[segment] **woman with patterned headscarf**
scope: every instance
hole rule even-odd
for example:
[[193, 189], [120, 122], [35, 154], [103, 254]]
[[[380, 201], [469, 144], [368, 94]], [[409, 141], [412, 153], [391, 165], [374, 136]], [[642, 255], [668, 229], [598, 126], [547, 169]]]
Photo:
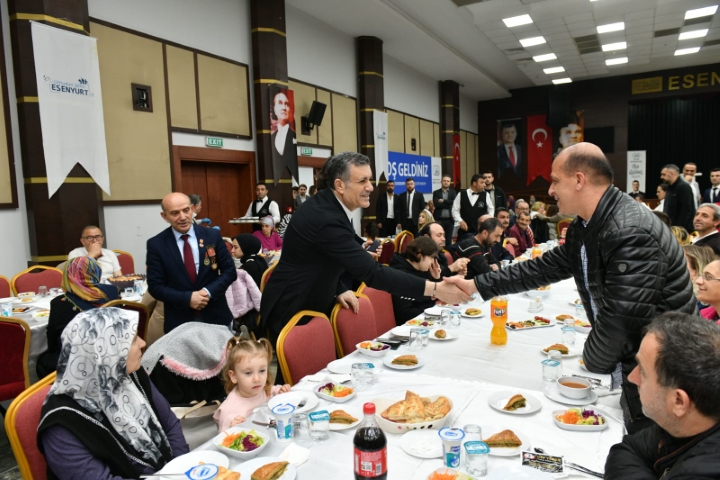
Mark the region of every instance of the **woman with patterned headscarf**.
[[60, 336], [64, 328], [80, 312], [99, 307], [110, 301], [118, 299], [119, 295], [118, 289], [112, 285], [104, 285], [99, 283], [102, 272], [100, 267], [95, 260], [87, 256], [82, 256], [69, 260], [63, 275], [62, 287], [65, 293], [53, 299], [50, 303], [50, 312], [46, 334], [47, 338], [48, 348], [38, 359], [36, 369], [39, 378], [43, 378], [55, 370], [60, 352]]
[[67, 326], [61, 336], [62, 347], [57, 367], [57, 377], [43, 405], [38, 430], [38, 444], [48, 464], [48, 479], [98, 479], [135, 478], [158, 471], [172, 459], [189, 451], [179, 421], [172, 412], [167, 401], [156, 389], [141, 366], [142, 352], [145, 342], [137, 335], [138, 313], [114, 308], [103, 308], [80, 313]]

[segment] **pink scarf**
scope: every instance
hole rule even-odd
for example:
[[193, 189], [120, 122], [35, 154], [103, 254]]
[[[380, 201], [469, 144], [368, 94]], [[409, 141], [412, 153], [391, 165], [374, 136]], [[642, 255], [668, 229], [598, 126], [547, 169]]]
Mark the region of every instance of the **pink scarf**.
[[706, 308], [701, 310], [700, 309], [700, 313], [701, 317], [712, 321], [716, 321], [717, 324], [720, 325], [720, 319], [718, 319], [718, 315], [714, 307], [710, 306]]

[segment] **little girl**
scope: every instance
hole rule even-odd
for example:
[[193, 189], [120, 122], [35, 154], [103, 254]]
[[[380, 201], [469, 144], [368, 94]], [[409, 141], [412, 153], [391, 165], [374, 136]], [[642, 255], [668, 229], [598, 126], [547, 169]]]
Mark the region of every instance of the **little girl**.
[[287, 384], [280, 386], [273, 386], [273, 377], [268, 371], [269, 364], [272, 358], [272, 347], [269, 341], [265, 339], [255, 340], [235, 337], [229, 340], [227, 346], [227, 362], [222, 373], [223, 379], [228, 396], [215, 413], [213, 417], [220, 431], [244, 422], [254, 409], [263, 404], [270, 398], [279, 393], [289, 392], [291, 387]]

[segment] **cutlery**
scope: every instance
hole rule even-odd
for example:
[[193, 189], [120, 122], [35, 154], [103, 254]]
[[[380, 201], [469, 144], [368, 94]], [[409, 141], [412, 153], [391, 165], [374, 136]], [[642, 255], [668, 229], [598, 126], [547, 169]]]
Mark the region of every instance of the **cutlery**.
[[187, 477], [185, 473], [154, 473], [156, 474], [146, 475], [140, 475], [139, 477], [140, 479], [151, 478], [174, 477], [188, 478]]
[[601, 380], [593, 377], [589, 377], [575, 374], [572, 374], [573, 377], [581, 378], [589, 381], [594, 384], [601, 385]]
[[308, 400], [308, 397], [303, 397], [299, 403], [297, 407], [298, 409], [304, 407], [306, 404]]
[[604, 478], [604, 474], [598, 473], [576, 464], [569, 462], [565, 461], [565, 466], [566, 466], [571, 469], [578, 471], [587, 475], [593, 476], [599, 478]]
[[591, 406], [593, 410], [597, 410], [600, 414], [605, 416], [617, 422], [621, 425], [624, 434], [628, 434], [624, 421], [610, 414], [605, 410], [595, 405], [591, 405]]
[[254, 420], [252, 420], [252, 423], [259, 425], [264, 426], [268, 428], [275, 428], [276, 426], [276, 424], [274, 420], [269, 421], [271, 422], [264, 423], [266, 422], [261, 422]]

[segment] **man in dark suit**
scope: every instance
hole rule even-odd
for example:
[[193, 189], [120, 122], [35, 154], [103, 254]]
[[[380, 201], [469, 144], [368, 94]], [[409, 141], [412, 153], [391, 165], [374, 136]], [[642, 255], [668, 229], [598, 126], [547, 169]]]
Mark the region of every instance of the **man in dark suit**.
[[164, 329], [165, 333], [186, 322], [195, 321], [229, 326], [233, 318], [227, 304], [225, 293], [227, 289], [237, 277], [233, 261], [218, 230], [192, 225], [192, 207], [188, 197], [181, 193], [172, 193], [163, 198], [161, 215], [171, 226], [147, 241], [147, 279], [149, 292], [155, 299], [165, 302], [165, 318]]
[[396, 234], [395, 207], [397, 197], [394, 193], [395, 182], [389, 179], [386, 183], [385, 193], [380, 193], [377, 200], [376, 207], [376, 221], [380, 237], [389, 237]]
[[716, 203], [720, 202], [720, 168], [713, 168], [710, 172], [710, 179], [712, 187], [708, 189], [703, 193], [702, 202], [705, 203]]
[[512, 123], [503, 123], [501, 127], [502, 144], [497, 146], [498, 178], [501, 178], [505, 173], [514, 172], [516, 176], [520, 177], [522, 168], [521, 163], [521, 146], [515, 142], [517, 135], [517, 127]]
[[714, 251], [715, 255], [720, 255], [720, 235], [717, 228], [720, 227], [720, 206], [713, 203], [706, 203], [699, 206], [695, 214], [693, 224], [698, 235], [693, 240], [693, 245], [700, 246], [708, 246]]
[[358, 302], [349, 286], [341, 283], [341, 276], [346, 272], [355, 280], [365, 282], [368, 286], [412, 299], [420, 299], [424, 296], [438, 298], [448, 303], [458, 303], [470, 297], [444, 281], [436, 283], [378, 264], [362, 247], [362, 241], [355, 233], [351, 222], [352, 212], [358, 208], [367, 208], [373, 187], [371, 182], [372, 172], [367, 157], [358, 153], [345, 152], [328, 159], [321, 172], [321, 189], [294, 214], [285, 234], [282, 255], [262, 295], [261, 316], [269, 330], [271, 342], [275, 342], [282, 329], [293, 315], [302, 310], [315, 310], [329, 315], [336, 301], [346, 308], [358, 309]]
[[693, 220], [695, 212], [695, 203], [693, 191], [689, 184], [680, 176], [680, 171], [678, 166], [673, 164], [668, 164], [661, 170], [661, 177], [663, 181], [669, 185], [664, 204], [664, 212], [670, 217], [671, 225], [683, 227], [689, 232], [693, 231]]
[[507, 208], [507, 203], [506, 196], [503, 189], [501, 187], [494, 185], [494, 178], [493, 173], [489, 170], [485, 170], [482, 175], [485, 184], [484, 188], [488, 195], [488, 200], [492, 205], [495, 211], [499, 208]]
[[403, 229], [409, 231], [415, 236], [417, 235], [417, 229], [420, 212], [425, 208], [426, 204], [423, 194], [419, 192], [415, 191], [415, 184], [413, 178], [406, 178], [405, 182], [406, 192], [398, 196], [395, 206], [395, 223]]
[[457, 194], [453, 188], [451, 188], [452, 180], [449, 175], [443, 175], [441, 182], [442, 188], [433, 192], [433, 202], [435, 206], [435, 210], [434, 217], [436, 221], [443, 228], [446, 243], [452, 243], [454, 224], [454, 220], [452, 216], [452, 207]]

